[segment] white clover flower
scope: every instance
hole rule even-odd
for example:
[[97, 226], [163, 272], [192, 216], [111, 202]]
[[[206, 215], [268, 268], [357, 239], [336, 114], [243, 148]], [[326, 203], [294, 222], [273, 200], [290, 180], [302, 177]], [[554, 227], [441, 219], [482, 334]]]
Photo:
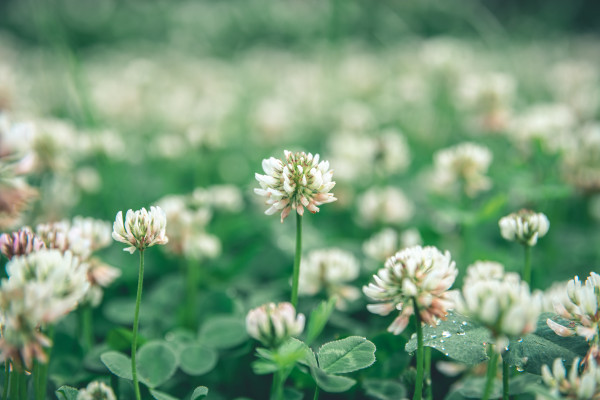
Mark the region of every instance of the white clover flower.
[[385, 264], [373, 277], [375, 282], [363, 287], [363, 291], [367, 297], [380, 303], [367, 305], [368, 310], [374, 313], [385, 316], [396, 310], [401, 312], [387, 330], [398, 335], [407, 327], [410, 315], [414, 314], [413, 299], [416, 299], [422, 321], [430, 325], [435, 325], [438, 319], [445, 319], [448, 310], [453, 308], [452, 294], [449, 290], [454, 282], [458, 272], [449, 252], [441, 253], [437, 248], [429, 246], [425, 247], [416, 246], [400, 251], [388, 259]]
[[592, 272], [583, 285], [578, 276], [568, 282], [566, 288], [567, 299], [562, 298], [563, 302], [554, 302], [554, 309], [557, 314], [566, 319], [578, 323], [578, 324], [572, 327], [565, 327], [550, 319], [547, 320], [548, 326], [556, 333], [560, 336], [571, 336], [576, 334], [585, 337], [588, 342], [598, 345], [600, 341], [600, 313], [598, 313], [600, 298], [600, 275]]
[[467, 275], [464, 280], [464, 284], [465, 286], [473, 282], [484, 280], [502, 280], [505, 274], [504, 266], [500, 263], [492, 261], [482, 261], [480, 260], [467, 267]]
[[550, 312], [554, 313], [557, 305], [559, 306], [567, 304], [571, 304], [567, 292], [567, 281], [562, 282], [558, 282], [554, 283], [548, 288], [543, 292], [543, 312]]
[[346, 300], [352, 301], [360, 298], [360, 292], [356, 287], [344, 284], [347, 282], [353, 281], [359, 276], [360, 268], [358, 261], [351, 253], [336, 248], [311, 251], [301, 262], [299, 280], [299, 294], [315, 295], [325, 288], [329, 296], [338, 295], [338, 300], [337, 307], [341, 309], [345, 308]]
[[16, 256], [22, 256], [45, 248], [44, 242], [37, 236], [33, 233], [29, 227], [24, 227], [19, 230], [10, 234], [6, 233], [0, 235], [0, 252], [6, 256], [9, 260]]
[[457, 296], [457, 311], [462, 314], [480, 323], [490, 330], [496, 341], [496, 351], [502, 351], [508, 343], [509, 338], [518, 337], [535, 331], [542, 304], [541, 295], [537, 293], [532, 295], [526, 282], [520, 280], [519, 274], [507, 273], [499, 279], [488, 278], [476, 281], [472, 280], [463, 286], [462, 296]]
[[92, 250], [91, 238], [82, 236], [79, 230], [72, 229], [71, 222], [66, 220], [45, 224], [39, 224], [36, 228], [36, 233], [43, 241], [48, 249], [56, 249], [62, 252], [69, 251], [78, 256], [82, 260], [88, 259], [91, 254]]
[[111, 227], [109, 222], [87, 217], [76, 216], [73, 220], [71, 226], [71, 235], [77, 235], [82, 238], [89, 240], [91, 251], [93, 252], [109, 246], [111, 242]]
[[310, 212], [315, 213], [319, 211], [318, 206], [338, 200], [329, 192], [336, 184], [332, 181], [333, 171], [329, 169], [329, 161], [319, 161], [319, 154], [314, 156], [310, 153], [299, 152], [295, 153], [285, 150], [285, 162], [273, 157], [263, 160], [262, 165], [265, 175], [255, 174], [255, 178], [259, 181], [261, 188], [254, 188], [255, 193], [266, 198], [266, 204], [271, 206], [265, 212], [268, 216], [281, 211], [281, 222], [287, 217], [293, 208], [299, 215], [303, 215], [305, 206]]
[[543, 381], [551, 390], [552, 394], [561, 398], [581, 400], [596, 400], [600, 399], [600, 370], [593, 359], [588, 362], [585, 368], [581, 373], [579, 372], [580, 366], [579, 358], [575, 358], [568, 374], [563, 364], [563, 359], [556, 358], [551, 371], [547, 364], [543, 366], [541, 371]]
[[151, 206], [149, 213], [145, 208], [136, 211], [130, 210], [127, 211], [126, 218], [124, 223], [121, 210], [118, 212], [114, 223], [112, 237], [115, 240], [132, 246], [123, 249], [133, 254], [136, 249], [142, 251], [156, 244], [166, 244], [168, 239], [165, 233], [167, 221], [164, 211], [159, 207]]
[[387, 228], [375, 234], [362, 244], [363, 252], [369, 257], [378, 261], [383, 262], [396, 253], [398, 249], [420, 245], [422, 244], [422, 239], [418, 230], [413, 228], [404, 231], [399, 234], [393, 229]]
[[493, 158], [493, 154], [487, 147], [471, 142], [465, 142], [448, 148], [440, 150], [434, 154], [434, 169], [432, 177], [432, 190], [439, 193], [445, 193], [456, 188], [462, 184], [462, 190], [467, 196], [473, 197], [483, 191], [488, 191], [491, 187], [491, 180], [485, 175]]
[[195, 206], [200, 207], [208, 206], [216, 210], [223, 210], [229, 212], [238, 212], [242, 210], [244, 205], [242, 194], [239, 188], [233, 185], [215, 185], [205, 188], [198, 187], [192, 192], [191, 201]]
[[387, 187], [383, 188], [371, 188], [360, 196], [358, 200], [358, 217], [360, 222], [369, 225], [379, 223], [384, 223], [398, 225], [406, 223], [414, 216], [415, 210], [414, 205], [402, 190], [392, 187]]
[[77, 396], [77, 400], [117, 400], [115, 395], [111, 387], [102, 382], [96, 381], [91, 381], [85, 389], [80, 390]]
[[509, 214], [499, 220], [499, 225], [502, 237], [507, 240], [512, 241], [517, 241], [526, 246], [534, 246], [537, 242], [538, 238], [545, 236], [549, 229], [550, 225], [548, 218], [542, 213], [537, 213], [530, 210], [523, 209], [518, 212]]
[[296, 311], [292, 304], [287, 302], [277, 304], [273, 303], [269, 303], [249, 311], [246, 318], [246, 329], [249, 335], [269, 348], [274, 348], [285, 342], [288, 338], [300, 335], [304, 329], [305, 321], [305, 316], [301, 314], [296, 315]]
[[111, 266], [102, 262], [96, 258], [91, 258], [88, 262], [88, 271], [87, 276], [90, 283], [90, 288], [86, 296], [85, 301], [88, 301], [93, 307], [97, 307], [101, 302], [103, 295], [103, 289], [111, 285], [116, 279], [120, 277], [122, 273], [120, 269]]

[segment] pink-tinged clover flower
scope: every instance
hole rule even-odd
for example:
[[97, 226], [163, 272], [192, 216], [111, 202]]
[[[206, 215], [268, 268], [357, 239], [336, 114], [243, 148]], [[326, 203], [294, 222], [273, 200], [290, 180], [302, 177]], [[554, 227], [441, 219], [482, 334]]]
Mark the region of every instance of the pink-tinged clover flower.
[[400, 315], [395, 319], [387, 330], [398, 335], [405, 329], [414, 310], [413, 299], [416, 300], [420, 317], [422, 321], [432, 326], [436, 324], [438, 319], [445, 319], [449, 309], [453, 308], [453, 293], [449, 290], [454, 282], [458, 272], [449, 252], [440, 252], [437, 248], [430, 246], [415, 246], [403, 250], [390, 257], [373, 278], [375, 282], [363, 287], [363, 292], [368, 297], [380, 303], [367, 305], [368, 310], [373, 313], [385, 316], [396, 310], [400, 311]]
[[168, 239], [165, 233], [166, 227], [166, 216], [163, 210], [159, 207], [151, 206], [149, 213], [145, 208], [136, 211], [130, 210], [127, 211], [125, 221], [123, 221], [122, 212], [118, 211], [113, 227], [112, 237], [115, 240], [132, 246], [123, 249], [133, 254], [136, 249], [142, 251], [156, 244], [166, 244]]
[[292, 304], [288, 302], [277, 303], [269, 303], [249, 311], [246, 318], [246, 328], [249, 335], [269, 348], [274, 348], [285, 342], [288, 338], [300, 335], [304, 329], [305, 321], [305, 316], [302, 314], [296, 314], [296, 310]]
[[37, 236], [33, 233], [29, 227], [24, 227], [19, 230], [10, 234], [6, 233], [0, 235], [0, 252], [6, 256], [9, 260], [16, 256], [22, 256], [45, 248], [44, 242]]
[[569, 372], [566, 369], [561, 358], [556, 358], [553, 364], [552, 370], [545, 364], [541, 370], [543, 383], [550, 388], [551, 394], [558, 398], [583, 400], [588, 399], [595, 400], [600, 399], [600, 370], [594, 360], [592, 360], [586, 364], [584, 369], [580, 373], [580, 358], [575, 358]]
[[266, 198], [266, 204], [270, 206], [265, 212], [268, 216], [281, 211], [281, 222], [294, 210], [300, 215], [303, 215], [305, 206], [310, 212], [315, 213], [319, 211], [319, 206], [326, 203], [330, 203], [337, 200], [330, 191], [336, 184], [332, 181], [333, 171], [329, 169], [329, 161], [319, 161], [319, 154], [314, 156], [310, 153], [299, 152], [295, 153], [285, 150], [285, 161], [280, 160], [273, 157], [261, 161], [265, 176], [257, 173], [254, 175], [262, 188], [254, 188], [255, 193]]

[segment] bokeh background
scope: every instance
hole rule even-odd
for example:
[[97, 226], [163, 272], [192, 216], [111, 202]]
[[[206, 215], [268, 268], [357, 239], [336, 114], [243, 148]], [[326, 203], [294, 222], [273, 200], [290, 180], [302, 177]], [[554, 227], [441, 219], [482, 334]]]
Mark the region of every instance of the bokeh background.
[[[143, 333], [150, 339], [169, 334], [182, 318], [183, 272], [191, 262], [198, 268], [201, 288], [193, 303], [195, 325], [216, 314], [244, 315], [251, 306], [287, 299], [294, 244], [294, 220], [262, 215], [265, 207], [253, 191], [263, 158], [283, 156], [283, 149], [319, 153], [334, 169], [336, 203], [323, 206], [321, 212], [304, 218], [304, 252], [337, 246], [353, 254], [360, 263], [360, 277], [351, 283], [360, 288], [381, 263], [363, 250], [365, 241], [384, 229], [393, 229], [404, 242], [432, 245], [449, 250], [461, 271], [478, 259], [501, 261], [510, 270], [518, 271], [522, 261], [521, 247], [500, 238], [497, 219], [525, 207], [547, 214], [551, 229], [534, 250], [534, 287], [541, 290], [579, 274], [585, 276], [600, 265], [600, 18], [600, 5], [593, 1], [323, 1], [180, 1], [0, 0], [0, 112], [4, 120], [0, 153], [34, 154], [36, 166], [20, 177], [38, 193], [23, 212], [4, 226], [4, 230], [81, 215], [112, 221], [117, 211], [157, 204], [171, 205], [174, 215], [166, 234], [175, 237], [194, 232], [192, 244], [148, 251]], [[380, 362], [364, 374], [374, 377], [395, 377], [410, 361], [401, 351], [409, 333], [397, 340], [384, 331], [390, 321], [367, 313], [363, 297], [333, 316], [327, 335], [331, 338], [350, 333], [368, 336], [379, 345]], [[137, 274], [136, 261], [116, 244], [102, 253], [103, 260], [122, 269], [123, 275], [106, 293], [102, 305], [94, 311], [96, 344], [127, 348], [115, 326], [130, 323]], [[218, 368], [199, 381], [208, 386], [214, 399], [241, 396], [264, 398], [268, 380], [251, 375], [251, 342], [223, 354]], [[86, 354], [71, 354], [54, 361], [53, 382], [78, 385], [103, 371], [97, 359]], [[440, 162], [439, 152], [468, 141], [487, 150], [474, 152], [475, 165], [485, 165], [474, 176], [443, 173], [467, 167]], [[301, 299], [300, 311], [307, 313], [327, 293]], [[13, 124], [28, 124], [27, 134], [7, 134]], [[453, 380], [440, 377], [439, 396], [446, 392]], [[363, 398], [359, 387], [350, 394], [330, 398]], [[180, 392], [192, 383], [180, 376]], [[77, 369], [85, 357], [88, 369]], [[68, 320], [62, 336], [68, 340]]]

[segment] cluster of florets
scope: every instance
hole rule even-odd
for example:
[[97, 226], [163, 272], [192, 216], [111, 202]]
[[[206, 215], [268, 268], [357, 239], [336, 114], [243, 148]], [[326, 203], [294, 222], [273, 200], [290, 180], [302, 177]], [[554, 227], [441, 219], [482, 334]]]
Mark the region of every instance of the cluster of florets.
[[351, 253], [337, 248], [331, 248], [332, 249], [317, 250], [310, 253], [302, 260], [300, 269], [299, 282], [299, 293], [310, 295], [318, 294], [321, 290], [325, 290], [329, 296], [337, 296], [338, 300], [337, 307], [343, 309], [348, 301], [356, 300], [360, 295], [360, 291], [356, 287], [344, 284], [354, 280], [359, 276], [360, 268], [358, 261]]
[[124, 222], [121, 210], [117, 213], [113, 228], [112, 236], [114, 240], [131, 245], [124, 249], [132, 254], [137, 250], [143, 251], [147, 248], [159, 244], [166, 244], [168, 241], [165, 231], [167, 222], [165, 212], [159, 207], [151, 206], [150, 211], [148, 211], [144, 208], [134, 211], [130, 209], [127, 211], [125, 220]]
[[510, 241], [516, 241], [526, 246], [534, 246], [537, 242], [538, 238], [545, 236], [549, 229], [550, 224], [548, 219], [543, 213], [539, 213], [529, 210], [524, 209], [514, 213], [512, 213], [500, 219], [499, 224], [502, 237]]
[[299, 336], [304, 329], [305, 321], [305, 316], [302, 314], [297, 314], [293, 304], [286, 302], [276, 304], [274, 303], [269, 303], [249, 311], [246, 318], [246, 328], [249, 335], [260, 342], [265, 346], [271, 348], [277, 347], [291, 337]]
[[504, 273], [498, 277], [500, 270], [496, 264], [489, 264], [491, 275], [478, 279], [474, 279], [481, 275], [479, 269], [483, 268], [482, 264], [476, 264], [468, 275], [472, 277], [463, 285], [462, 296], [457, 296], [457, 311], [462, 314], [480, 323], [490, 330], [496, 341], [496, 350], [500, 352], [507, 345], [510, 338], [518, 337], [535, 331], [542, 306], [541, 294], [531, 294], [528, 284], [520, 279], [517, 273]]
[[566, 292], [569, 299], [563, 299], [554, 303], [554, 308], [557, 314], [564, 318], [578, 323], [577, 326], [569, 327], [565, 327], [550, 319], [547, 320], [547, 324], [556, 333], [561, 336], [570, 336], [577, 335], [585, 337], [587, 341], [592, 343], [597, 347], [600, 343], [600, 314], [598, 309], [598, 305], [600, 301], [600, 275], [592, 272], [583, 285], [577, 276], [566, 284]]
[[268, 216], [281, 211], [281, 222], [285, 219], [293, 209], [300, 215], [303, 215], [305, 206], [310, 212], [315, 213], [319, 211], [318, 206], [338, 200], [329, 192], [336, 184], [332, 181], [333, 171], [329, 169], [329, 161], [320, 161], [318, 153], [314, 156], [310, 153], [299, 152], [295, 153], [285, 150], [285, 161], [280, 160], [273, 157], [263, 160], [262, 165], [265, 175], [255, 174], [256, 178], [262, 187], [254, 189], [256, 193], [266, 198], [266, 204], [270, 206], [265, 212]]
[[600, 399], [600, 370], [593, 359], [587, 363], [584, 370], [580, 373], [580, 358], [575, 358], [568, 374], [563, 364], [563, 359], [556, 358], [551, 371], [547, 364], [543, 366], [541, 371], [543, 381], [550, 389], [552, 394], [561, 398], [581, 400], [596, 400]]
[[112, 388], [103, 382], [95, 381], [91, 381], [85, 389], [80, 389], [77, 396], [77, 400], [116, 400], [116, 397]]
[[435, 325], [438, 319], [445, 319], [448, 311], [453, 307], [452, 294], [449, 290], [454, 282], [458, 272], [447, 250], [444, 254], [436, 248], [429, 246], [425, 247], [416, 246], [400, 251], [388, 259], [385, 264], [373, 277], [375, 282], [363, 287], [363, 291], [370, 299], [380, 302], [366, 306], [371, 312], [385, 316], [396, 310], [400, 311], [400, 315], [393, 322], [387, 330], [398, 335], [405, 329], [409, 321], [409, 317], [414, 313], [414, 301], [418, 309], [421, 320], [430, 325]]
[[9, 260], [16, 256], [20, 256], [35, 252], [45, 248], [44, 242], [32, 232], [31, 228], [27, 227], [24, 227], [15, 232], [0, 234], [0, 252], [8, 258]]

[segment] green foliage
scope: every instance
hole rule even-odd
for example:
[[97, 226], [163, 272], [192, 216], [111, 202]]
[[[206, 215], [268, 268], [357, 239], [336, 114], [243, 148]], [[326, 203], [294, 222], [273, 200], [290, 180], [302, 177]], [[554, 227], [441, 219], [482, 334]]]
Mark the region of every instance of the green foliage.
[[334, 309], [338, 298], [334, 296], [327, 300], [328, 301], [323, 301], [311, 312], [306, 331], [306, 344], [310, 345], [321, 333], [325, 327], [328, 321], [330, 316]]
[[159, 386], [168, 380], [176, 371], [178, 364], [178, 360], [177, 356], [169, 346], [164, 341], [152, 341], [144, 345], [138, 352], [136, 361], [138, 373], [140, 380], [148, 386], [152, 388]]
[[69, 386], [64, 385], [57, 389], [55, 393], [58, 399], [59, 400], [77, 400], [78, 392], [78, 390], [74, 388]]
[[349, 373], [360, 369], [367, 368], [375, 362], [375, 345], [364, 337], [352, 336], [347, 338], [324, 344], [319, 350], [317, 354], [319, 366], [326, 372], [332, 374]]
[[191, 400], [196, 400], [201, 398], [202, 397], [207, 395], [208, 393], [208, 388], [204, 386], [200, 386], [196, 388], [195, 388], [191, 396]]
[[366, 379], [362, 384], [366, 394], [369, 396], [379, 400], [395, 400], [405, 398], [407, 394], [405, 386], [395, 380], [387, 379], [389, 380], [373, 379]]
[[[446, 400], [481, 399], [485, 385], [485, 377], [468, 377], [461, 382], [456, 389], [451, 392], [446, 396]], [[526, 393], [530, 393], [535, 390], [541, 380], [539, 376], [526, 373], [522, 373], [510, 378], [509, 394], [513, 396], [521, 395]], [[502, 383], [500, 379], [494, 381], [491, 398], [502, 398]]]
[[[441, 321], [439, 325], [432, 327], [427, 325], [423, 327], [424, 345], [431, 347], [441, 352], [445, 355], [457, 361], [470, 365], [475, 365], [487, 360], [486, 348], [486, 344], [493, 341], [489, 332], [486, 328], [455, 312], [450, 311], [445, 321]], [[415, 336], [406, 345], [406, 351], [411, 353], [417, 350], [417, 341]]]
[[205, 346], [197, 344], [190, 344], [181, 347], [179, 353], [180, 367], [182, 371], [189, 375], [197, 376], [205, 374], [211, 371], [216, 365], [218, 360], [218, 356], [217, 352]]
[[157, 400], [178, 400], [177, 398], [170, 395], [166, 393], [151, 389], [150, 392], [151, 395]]
[[110, 352], [103, 353], [100, 358], [106, 367], [115, 375], [121, 378], [131, 380], [133, 379], [131, 367], [131, 359], [123, 354], [115, 351], [108, 351]]
[[199, 340], [204, 345], [218, 349], [225, 349], [234, 347], [244, 342], [248, 339], [243, 318], [232, 316], [215, 316], [207, 320], [202, 326], [200, 331]]

